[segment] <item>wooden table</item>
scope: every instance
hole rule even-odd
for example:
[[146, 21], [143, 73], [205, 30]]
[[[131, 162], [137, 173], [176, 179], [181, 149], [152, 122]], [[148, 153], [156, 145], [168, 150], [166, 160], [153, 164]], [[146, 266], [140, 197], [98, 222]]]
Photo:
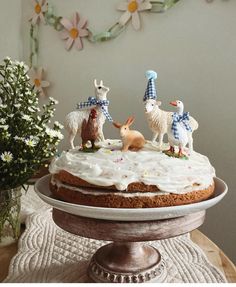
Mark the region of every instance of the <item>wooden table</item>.
[[[191, 238], [205, 253], [211, 263], [220, 270], [224, 274], [226, 278], [229, 283], [236, 283], [236, 268], [226, 255], [210, 240], [202, 233], [198, 230], [194, 230], [191, 234]], [[7, 275], [10, 262], [12, 258], [17, 252], [17, 242], [7, 247], [0, 248], [0, 283], [5, 279]]]

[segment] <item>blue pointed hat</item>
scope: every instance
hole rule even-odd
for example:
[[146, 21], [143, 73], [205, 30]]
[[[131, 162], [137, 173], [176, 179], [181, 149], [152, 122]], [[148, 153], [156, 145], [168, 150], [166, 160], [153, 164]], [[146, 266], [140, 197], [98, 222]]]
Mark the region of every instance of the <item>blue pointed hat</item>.
[[156, 72], [152, 70], [148, 70], [146, 73], [146, 77], [148, 80], [147, 86], [143, 100], [144, 102], [149, 99], [153, 99], [156, 100], [157, 98], [157, 96], [155, 84], [154, 80], [157, 78], [157, 74]]

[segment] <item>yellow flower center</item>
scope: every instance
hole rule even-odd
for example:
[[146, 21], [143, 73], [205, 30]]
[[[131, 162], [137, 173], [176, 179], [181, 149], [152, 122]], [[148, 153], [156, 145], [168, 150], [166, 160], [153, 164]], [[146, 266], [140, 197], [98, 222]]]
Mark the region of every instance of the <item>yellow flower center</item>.
[[136, 1], [131, 1], [128, 5], [128, 10], [130, 13], [134, 13], [138, 8], [138, 5]]
[[35, 12], [38, 14], [42, 13], [41, 12], [41, 7], [38, 3], [35, 7]]
[[72, 39], [76, 39], [79, 35], [79, 30], [76, 28], [72, 28], [70, 31], [70, 36]]
[[35, 86], [38, 87], [41, 85], [41, 81], [40, 80], [36, 78], [34, 81]]

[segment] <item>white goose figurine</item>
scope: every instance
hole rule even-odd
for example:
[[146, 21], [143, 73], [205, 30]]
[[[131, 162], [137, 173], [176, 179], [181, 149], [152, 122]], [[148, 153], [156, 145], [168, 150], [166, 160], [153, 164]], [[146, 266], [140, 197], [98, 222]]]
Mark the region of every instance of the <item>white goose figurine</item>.
[[191, 131], [191, 127], [190, 127], [188, 122], [189, 120], [189, 115], [188, 113], [184, 113], [184, 105], [181, 101], [177, 100], [178, 101], [174, 101], [170, 102], [170, 104], [177, 107], [177, 112], [173, 114], [172, 119], [173, 117], [173, 120], [172, 125], [170, 125], [167, 132], [168, 136], [168, 140], [170, 145], [170, 149], [167, 151], [173, 154], [174, 154], [175, 150], [174, 151], [174, 146], [178, 146], [179, 148], [178, 156], [181, 157], [185, 156], [183, 153], [183, 149], [187, 144], [189, 139], [188, 138], [188, 131]]

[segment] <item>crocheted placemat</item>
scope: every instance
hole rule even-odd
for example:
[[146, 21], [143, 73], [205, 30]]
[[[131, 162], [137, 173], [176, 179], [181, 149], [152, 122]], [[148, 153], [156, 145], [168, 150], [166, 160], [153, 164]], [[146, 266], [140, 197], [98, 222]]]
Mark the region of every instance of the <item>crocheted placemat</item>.
[[[72, 282], [89, 282], [86, 272], [89, 260], [96, 250], [108, 242], [84, 238], [79, 236], [76, 236], [64, 231], [55, 225], [51, 216], [51, 208], [39, 201], [39, 205], [35, 204], [38, 199], [31, 188], [24, 200], [22, 211], [23, 215], [28, 214], [26, 221], [26, 229], [19, 241], [18, 248], [18, 252], [11, 262], [8, 277], [3, 281], [7, 283], [22, 282], [36, 283], [41, 282], [47, 283], [56, 282], [61, 282], [65, 283]], [[196, 244], [191, 241], [189, 234], [184, 235], [169, 239], [149, 242], [149, 243], [158, 248], [167, 263], [168, 275], [167, 282], [172, 283], [222, 283], [227, 282], [221, 272], [210, 263], [201, 249]], [[31, 215], [29, 209], [30, 201], [34, 202]], [[27, 206], [27, 211], [23, 208]]]

